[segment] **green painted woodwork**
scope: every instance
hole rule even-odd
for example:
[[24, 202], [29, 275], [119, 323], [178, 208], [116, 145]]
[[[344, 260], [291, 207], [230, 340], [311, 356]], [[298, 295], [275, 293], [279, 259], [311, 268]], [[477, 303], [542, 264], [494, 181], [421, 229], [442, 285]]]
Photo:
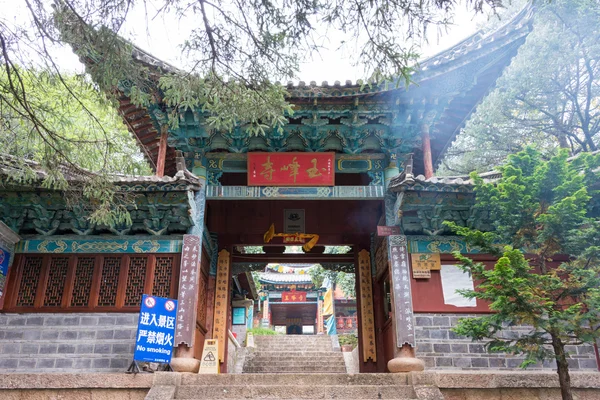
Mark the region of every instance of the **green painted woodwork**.
[[16, 253], [44, 253], [59, 254], [68, 253], [177, 253], [181, 252], [182, 242], [182, 237], [178, 236], [166, 238], [161, 238], [138, 236], [134, 238], [125, 239], [115, 238], [69, 238], [53, 236], [48, 238], [23, 240], [18, 243], [15, 249]]
[[384, 186], [344, 186], [322, 187], [269, 187], [227, 186], [207, 186], [207, 200], [252, 200], [259, 199], [284, 200], [308, 200], [312, 199], [327, 200], [372, 200], [383, 199], [384, 193]]
[[[383, 177], [382, 173], [387, 165], [387, 155], [380, 153], [373, 154], [350, 155], [340, 154], [336, 154], [335, 169], [335, 173], [346, 173], [350, 174], [363, 173], [367, 173], [371, 180], [370, 185], [378, 186], [383, 184]], [[207, 153], [199, 159], [194, 161], [193, 171], [201, 171], [201, 165], [206, 165], [206, 172], [209, 185], [220, 185], [220, 179], [224, 173], [247, 173], [247, 158], [246, 154], [236, 153]]]
[[407, 236], [408, 247], [409, 253], [444, 253], [449, 254], [455, 251], [459, 251], [464, 254], [475, 254], [479, 253], [479, 250], [468, 246], [459, 236]]
[[187, 191], [167, 191], [134, 193], [135, 206], [128, 207], [133, 223], [113, 226], [97, 226], [91, 223], [89, 219], [90, 209], [79, 204], [72, 206], [67, 203], [64, 193], [57, 191], [46, 191], [42, 190], [30, 191], [19, 189], [7, 189], [0, 192], [0, 219], [18, 234], [38, 234], [47, 236], [57, 234], [67, 234], [90, 235], [109, 233], [120, 235], [149, 234], [153, 235], [176, 234], [186, 233], [193, 224], [190, 212], [191, 206]]

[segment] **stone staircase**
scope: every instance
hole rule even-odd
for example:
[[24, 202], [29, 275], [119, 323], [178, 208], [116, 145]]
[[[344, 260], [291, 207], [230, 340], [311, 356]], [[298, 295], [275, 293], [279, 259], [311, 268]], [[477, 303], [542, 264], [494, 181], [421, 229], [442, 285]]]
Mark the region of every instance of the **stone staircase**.
[[275, 335], [273, 336], [255, 336], [256, 351], [247, 354], [242, 373], [347, 373], [343, 356], [339, 350], [334, 351], [331, 337], [324, 335]]
[[303, 373], [291, 374], [238, 374], [204, 375], [185, 373], [169, 373], [160, 372], [155, 373], [153, 385], [145, 400], [185, 399], [189, 400], [232, 399], [350, 399], [443, 400], [443, 396], [436, 387], [412, 386], [408, 374], [353, 374], [327, 373], [307, 374]]

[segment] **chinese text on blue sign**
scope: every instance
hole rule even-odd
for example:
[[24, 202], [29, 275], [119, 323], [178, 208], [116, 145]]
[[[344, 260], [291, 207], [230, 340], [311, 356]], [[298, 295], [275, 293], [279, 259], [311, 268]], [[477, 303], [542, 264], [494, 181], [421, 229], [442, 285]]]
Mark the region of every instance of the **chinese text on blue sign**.
[[166, 363], [170, 363], [173, 350], [175, 331], [175, 321], [177, 309], [177, 300], [151, 296], [147, 295], [143, 295], [136, 337], [136, 343], [134, 355], [134, 361], [140, 361]]

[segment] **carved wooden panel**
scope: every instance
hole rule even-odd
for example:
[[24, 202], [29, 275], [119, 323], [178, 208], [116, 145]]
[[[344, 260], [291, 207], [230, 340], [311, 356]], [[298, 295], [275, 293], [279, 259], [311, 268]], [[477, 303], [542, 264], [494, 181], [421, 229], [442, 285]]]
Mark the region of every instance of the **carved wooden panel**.
[[62, 257], [54, 257], [51, 259], [48, 273], [48, 279], [44, 299], [44, 306], [49, 307], [60, 307], [62, 302], [64, 289], [66, 282], [69, 263], [69, 257], [64, 256]]
[[127, 283], [124, 306], [139, 306], [143, 295], [147, 272], [148, 258], [144, 256], [132, 256], [130, 259], [127, 277]]
[[98, 306], [112, 307], [116, 306], [116, 300], [118, 285], [119, 275], [122, 257], [118, 256], [116, 257], [104, 257], [102, 268], [98, 301]]
[[16, 306], [33, 306], [35, 301], [38, 283], [41, 275], [43, 256], [29, 256], [24, 260], [22, 273], [17, 294]]
[[[104, 311], [116, 311], [124, 307], [130, 310], [134, 307], [139, 307], [142, 294], [150, 276], [150, 257], [156, 257], [153, 294], [164, 297], [171, 297], [173, 282], [178, 272], [177, 255], [163, 253], [159, 255], [145, 254], [134, 254], [130, 255], [112, 254], [100, 256], [90, 254], [30, 255], [18, 254], [15, 263], [17, 267], [8, 284], [13, 290], [9, 292], [11, 298], [7, 299], [5, 311], [20, 312], [29, 312], [42, 311], [46, 308], [52, 308], [53, 313], [58, 308], [80, 311], [93, 311], [99, 306]], [[130, 257], [126, 277], [120, 278], [124, 271], [126, 257]], [[43, 290], [37, 291], [41, 279], [47, 279]], [[66, 297], [70, 298], [66, 305], [62, 305]]]
[[95, 261], [95, 257], [82, 257], [78, 257], [75, 269], [75, 275], [70, 306], [73, 307], [88, 307], [90, 296], [93, 279]]
[[163, 297], [170, 297], [171, 291], [171, 284], [174, 273], [174, 263], [173, 256], [156, 256], [156, 264], [154, 274], [154, 279], [152, 293], [154, 296]]

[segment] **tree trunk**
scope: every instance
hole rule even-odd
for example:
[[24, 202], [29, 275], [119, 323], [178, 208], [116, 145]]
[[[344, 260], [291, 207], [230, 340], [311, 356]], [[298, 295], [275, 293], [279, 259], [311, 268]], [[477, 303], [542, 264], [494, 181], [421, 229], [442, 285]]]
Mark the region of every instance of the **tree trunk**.
[[564, 346], [565, 346], [558, 336], [551, 334], [552, 341], [552, 345], [554, 350], [557, 366], [557, 370], [559, 377], [559, 381], [562, 399], [563, 400], [573, 400], [571, 389], [571, 383], [568, 368], [568, 363], [566, 357]]

